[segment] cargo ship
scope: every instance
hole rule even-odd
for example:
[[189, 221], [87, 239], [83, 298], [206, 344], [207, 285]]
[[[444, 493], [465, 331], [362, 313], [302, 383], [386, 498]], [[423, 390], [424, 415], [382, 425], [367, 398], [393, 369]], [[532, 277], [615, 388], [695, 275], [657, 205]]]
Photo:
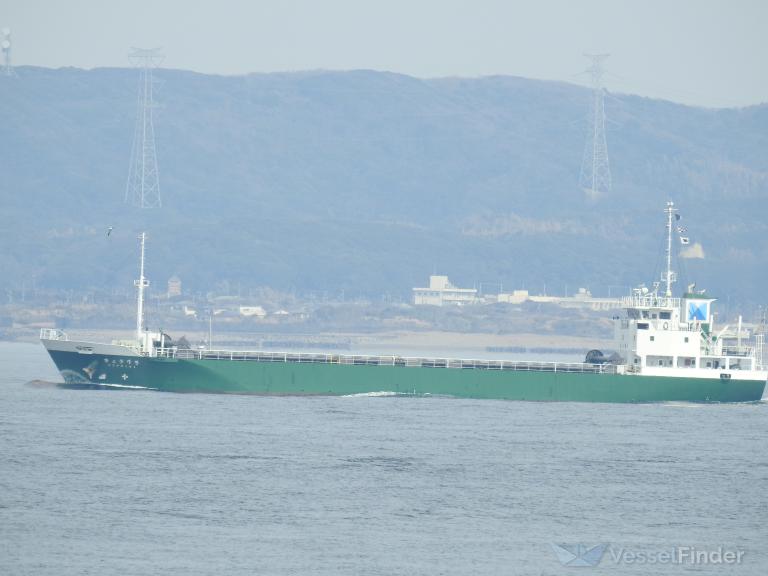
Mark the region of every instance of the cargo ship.
[[760, 402], [768, 377], [768, 370], [763, 361], [763, 334], [744, 334], [740, 319], [736, 330], [714, 328], [713, 306], [716, 299], [690, 287], [680, 298], [672, 296], [676, 276], [672, 270], [673, 230], [677, 210], [670, 201], [665, 208], [667, 234], [665, 274], [649, 288], [641, 286], [622, 299], [624, 314], [614, 318], [614, 351], [610, 356], [593, 349], [581, 363], [557, 362], [301, 353], [237, 350], [191, 349], [180, 347], [165, 333], [145, 329], [143, 318], [144, 294], [149, 284], [144, 272], [146, 234], [141, 234], [135, 339], [102, 343], [72, 340], [60, 329], [42, 329], [40, 338], [67, 385], [142, 388], [172, 392], [226, 393], [274, 395], [346, 395], [373, 394], [458, 397], [537, 401], [565, 401], [630, 403], [657, 402]]

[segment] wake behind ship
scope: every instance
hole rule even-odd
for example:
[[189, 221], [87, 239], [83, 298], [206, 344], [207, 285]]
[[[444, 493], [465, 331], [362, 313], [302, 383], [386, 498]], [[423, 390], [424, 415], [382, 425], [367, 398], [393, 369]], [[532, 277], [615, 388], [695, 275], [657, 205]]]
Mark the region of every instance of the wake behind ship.
[[306, 354], [229, 350], [195, 350], [179, 348], [166, 333], [147, 331], [143, 325], [144, 291], [149, 284], [144, 275], [145, 234], [141, 234], [136, 339], [128, 342], [98, 343], [71, 340], [61, 330], [43, 329], [40, 338], [67, 384], [141, 387], [164, 391], [285, 395], [339, 395], [381, 393], [540, 401], [626, 402], [744, 402], [761, 400], [768, 377], [768, 369], [763, 363], [763, 335], [743, 336], [740, 324], [735, 334], [727, 326], [715, 332], [713, 310], [715, 298], [690, 290], [680, 297], [671, 296], [675, 276], [671, 268], [673, 218], [677, 210], [670, 201], [665, 209], [667, 230], [667, 266], [665, 276], [650, 289], [641, 286], [624, 299], [625, 316], [615, 319], [614, 342], [615, 353], [609, 358], [594, 350], [583, 363], [486, 360], [326, 354]]

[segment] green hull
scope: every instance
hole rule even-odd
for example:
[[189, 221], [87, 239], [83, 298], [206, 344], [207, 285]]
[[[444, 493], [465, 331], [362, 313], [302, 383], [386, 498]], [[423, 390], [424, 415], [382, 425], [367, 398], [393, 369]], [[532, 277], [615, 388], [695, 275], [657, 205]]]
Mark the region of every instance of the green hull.
[[140, 386], [170, 392], [230, 393], [276, 395], [347, 395], [384, 392], [411, 395], [441, 395], [468, 398], [485, 398], [534, 401], [569, 401], [626, 403], [637, 402], [748, 402], [761, 400], [766, 382], [761, 380], [713, 379], [527, 370], [505, 370], [355, 365], [323, 363], [272, 362], [202, 359], [178, 359], [110, 356], [49, 350], [51, 357], [67, 383], [79, 385], [109, 385]]

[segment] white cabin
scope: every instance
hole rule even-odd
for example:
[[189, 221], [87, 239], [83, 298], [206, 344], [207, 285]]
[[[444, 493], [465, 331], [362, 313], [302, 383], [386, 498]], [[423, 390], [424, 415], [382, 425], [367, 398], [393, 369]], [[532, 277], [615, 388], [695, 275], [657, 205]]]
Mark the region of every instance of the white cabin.
[[[712, 304], [716, 300], [702, 294], [688, 293], [682, 298], [663, 297], [642, 288], [635, 290], [632, 296], [625, 298], [626, 317], [615, 321], [615, 348], [632, 371], [650, 374], [668, 375], [669, 369], [706, 370], [757, 370], [754, 346], [743, 345], [726, 346], [725, 328], [718, 335], [713, 332]], [[739, 332], [737, 339], [742, 340]]]
[[615, 349], [629, 372], [655, 376], [677, 376], [707, 378], [740, 379], [765, 378], [766, 374], [762, 362], [762, 336], [755, 338], [755, 345], [749, 344], [749, 334], [743, 334], [740, 320], [736, 333], [729, 333], [727, 326], [715, 333], [712, 305], [716, 299], [695, 291], [692, 284], [682, 298], [672, 298], [672, 287], [677, 275], [671, 269], [673, 219], [676, 212], [673, 202], [669, 202], [665, 211], [667, 215], [667, 269], [660, 282], [655, 282], [652, 290], [642, 286], [633, 290], [632, 295], [621, 300], [626, 312], [625, 318], [615, 318]]

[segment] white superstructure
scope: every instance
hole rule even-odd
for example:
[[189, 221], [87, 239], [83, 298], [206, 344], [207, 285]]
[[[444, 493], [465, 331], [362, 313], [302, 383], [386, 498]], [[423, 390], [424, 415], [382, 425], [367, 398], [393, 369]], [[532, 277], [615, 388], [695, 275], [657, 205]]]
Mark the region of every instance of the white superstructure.
[[672, 298], [672, 287], [676, 279], [671, 259], [673, 219], [676, 211], [672, 202], [668, 202], [666, 210], [667, 218], [667, 267], [661, 282], [655, 282], [652, 289], [642, 287], [634, 289], [632, 295], [623, 299], [626, 317], [615, 319], [615, 348], [630, 372], [655, 376], [712, 378], [718, 376], [724, 379], [767, 379], [768, 373], [758, 363], [758, 355], [749, 335], [743, 330], [740, 321], [736, 333], [729, 332], [727, 325], [716, 333], [712, 306], [716, 299], [689, 288], [682, 298]]

